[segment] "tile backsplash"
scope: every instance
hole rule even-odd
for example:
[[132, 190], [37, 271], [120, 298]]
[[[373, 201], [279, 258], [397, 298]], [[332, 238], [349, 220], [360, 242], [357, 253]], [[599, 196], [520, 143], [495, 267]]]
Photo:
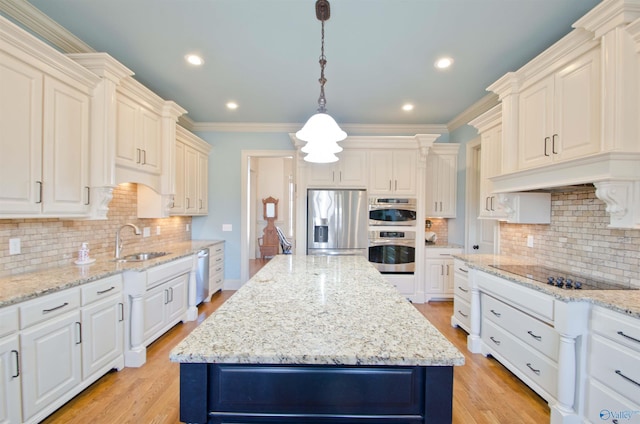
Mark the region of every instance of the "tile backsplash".
[[[144, 250], [161, 250], [164, 243], [191, 240], [191, 231], [186, 231], [187, 224], [191, 225], [191, 217], [173, 217], [161, 219], [137, 219], [137, 184], [121, 184], [114, 189], [113, 198], [109, 205], [108, 219], [96, 221], [47, 219], [0, 219], [0, 277], [68, 264], [77, 258], [77, 252], [83, 241], [88, 243], [91, 256], [100, 255], [113, 255], [115, 247], [115, 235], [118, 228], [127, 223], [133, 223], [141, 229], [149, 227], [150, 237], [136, 236], [132, 228], [126, 228], [121, 231], [121, 237], [124, 243], [123, 254]], [[19, 238], [21, 243], [21, 254], [9, 255], [9, 241], [13, 238]], [[156, 235], [159, 226], [161, 235]]]
[[[609, 280], [640, 288], [640, 230], [608, 228], [609, 220], [605, 204], [595, 196], [595, 188], [587, 186], [579, 189], [552, 193], [552, 216], [550, 225], [523, 225], [500, 223], [501, 254], [533, 260], [548, 267], [562, 269], [597, 279]], [[527, 235], [533, 236], [534, 248], [527, 247]]]

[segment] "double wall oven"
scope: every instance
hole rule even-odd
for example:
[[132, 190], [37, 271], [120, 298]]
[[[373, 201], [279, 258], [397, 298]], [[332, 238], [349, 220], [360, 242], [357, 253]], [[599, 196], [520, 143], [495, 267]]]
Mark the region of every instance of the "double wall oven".
[[369, 203], [369, 260], [382, 274], [413, 274], [415, 270], [416, 229], [416, 198], [407, 198], [371, 197]]

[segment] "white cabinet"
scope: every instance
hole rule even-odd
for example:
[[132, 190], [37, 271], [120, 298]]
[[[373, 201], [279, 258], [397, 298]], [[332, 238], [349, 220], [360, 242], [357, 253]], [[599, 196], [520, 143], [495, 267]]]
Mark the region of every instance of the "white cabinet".
[[[640, 320], [596, 306], [591, 311], [588, 356], [588, 371], [585, 414], [588, 422], [595, 423], [602, 422], [602, 419], [622, 422], [626, 421], [633, 422], [638, 419], [640, 408]], [[625, 416], [623, 411], [631, 415]]]
[[20, 342], [23, 420], [27, 421], [77, 387], [82, 382], [81, 331], [80, 314], [79, 310], [80, 298], [78, 289], [70, 289], [20, 304], [21, 327]]
[[339, 161], [334, 163], [324, 164], [319, 164], [311, 163], [307, 164], [307, 186], [311, 188], [334, 187], [367, 188], [367, 177], [368, 173], [367, 164], [368, 161], [367, 152], [363, 150], [351, 150], [345, 149], [339, 155]]
[[453, 314], [451, 318], [451, 325], [461, 327], [469, 334], [471, 330], [471, 289], [469, 283], [469, 269], [467, 264], [463, 261], [459, 259], [454, 259], [453, 263], [454, 283], [453, 291], [454, 295]]
[[82, 347], [82, 375], [84, 380], [94, 375], [98, 377], [110, 369], [115, 368], [121, 369], [123, 365], [124, 317], [124, 309], [122, 295], [122, 278], [120, 274], [81, 286], [81, 293]]
[[186, 311], [187, 305], [187, 293], [189, 273], [177, 277], [149, 290], [144, 297], [144, 344], [148, 345], [167, 331], [172, 326], [177, 322], [182, 320]]
[[456, 218], [456, 210], [457, 176], [458, 144], [450, 144], [440, 143], [432, 146], [427, 157], [426, 172], [427, 176], [426, 185], [426, 209], [425, 216], [430, 217]]
[[0, 106], [4, 112], [0, 115], [0, 125], [3, 133], [0, 139], [0, 149], [3, 153], [0, 158], [0, 215], [4, 218], [33, 217], [85, 217], [90, 213], [89, 160], [89, 111], [91, 86], [65, 78], [65, 82], [40, 70], [31, 63], [26, 63], [2, 52], [0, 44]]
[[0, 423], [4, 424], [8, 424], [21, 422], [21, 388], [19, 354], [18, 329], [18, 315], [17, 308], [11, 306], [0, 309]]
[[519, 97], [518, 169], [526, 169], [536, 167], [557, 161], [564, 161], [588, 155], [600, 151], [600, 102], [600, 49], [596, 48], [584, 54], [553, 74], [523, 89]]
[[118, 89], [117, 95], [116, 140], [116, 165], [129, 168], [147, 173], [156, 174], [161, 174], [161, 139], [162, 123], [161, 116], [155, 113], [148, 107], [137, 101], [133, 94]]
[[417, 150], [372, 150], [369, 155], [369, 190], [370, 194], [416, 195], [417, 164]]
[[218, 291], [222, 290], [224, 282], [224, 242], [222, 242], [210, 247], [209, 280], [209, 297], [204, 300], [206, 301], [210, 301], [212, 295]]
[[173, 204], [171, 211], [171, 215], [206, 215], [208, 211], [208, 157], [211, 146], [203, 140], [181, 127], [177, 125], [176, 138], [176, 161], [175, 192]]
[[426, 267], [424, 286], [425, 284], [425, 302], [434, 299], [450, 299], [453, 297], [454, 277], [454, 260], [452, 255], [462, 253], [462, 249], [458, 248], [432, 248], [430, 247], [425, 249], [425, 269]]

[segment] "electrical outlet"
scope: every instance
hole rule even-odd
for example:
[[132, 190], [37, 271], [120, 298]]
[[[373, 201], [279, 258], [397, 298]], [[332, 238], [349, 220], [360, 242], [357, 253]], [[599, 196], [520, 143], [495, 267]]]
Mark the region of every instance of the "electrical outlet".
[[144, 227], [143, 230], [143, 237], [150, 237], [150, 227]]
[[527, 247], [532, 248], [534, 247], [534, 239], [533, 235], [528, 235], [527, 238]]
[[158, 235], [158, 237], [161, 233], [161, 228], [162, 227], [158, 226], [156, 228], [156, 235]]
[[222, 227], [222, 231], [225, 232], [231, 232], [232, 230], [232, 224], [223, 224]]
[[188, 222], [186, 225], [186, 231], [189, 232], [190, 230], [190, 225]]
[[21, 252], [21, 242], [20, 238], [11, 238], [13, 239], [9, 239], [9, 254], [11, 255], [20, 254]]

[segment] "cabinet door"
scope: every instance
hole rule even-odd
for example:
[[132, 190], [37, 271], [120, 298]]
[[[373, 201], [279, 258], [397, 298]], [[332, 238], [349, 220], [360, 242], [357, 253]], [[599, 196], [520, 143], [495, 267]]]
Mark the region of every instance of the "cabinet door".
[[198, 215], [206, 215], [208, 212], [208, 155], [198, 151], [198, 170], [197, 187]]
[[334, 163], [326, 164], [309, 163], [307, 166], [307, 185], [310, 187], [324, 188], [325, 187], [332, 187], [336, 184], [335, 177], [336, 171]]
[[482, 135], [480, 158], [480, 193], [479, 218], [485, 218], [500, 219], [506, 216], [502, 207], [493, 191], [493, 186], [490, 177], [500, 174], [501, 170], [502, 156], [501, 142], [502, 136], [502, 130], [500, 126], [491, 129]]
[[454, 273], [453, 260], [446, 260], [442, 262], [444, 266], [443, 287], [443, 293], [453, 295], [454, 291]]
[[427, 158], [427, 163], [426, 216], [431, 217], [455, 217], [456, 213], [456, 205], [457, 155], [449, 155], [429, 154]]
[[192, 215], [198, 213], [198, 194], [197, 190], [198, 168], [198, 155], [196, 150], [185, 145], [185, 152], [184, 150], [185, 160], [184, 164], [185, 172], [184, 176], [185, 180], [185, 213], [188, 215]]
[[141, 163], [147, 173], [161, 174], [161, 138], [162, 124], [160, 116], [140, 106], [139, 114], [141, 134], [139, 135], [141, 142], [139, 147], [142, 152]]
[[118, 92], [116, 106], [117, 113], [116, 122], [116, 161], [119, 165], [136, 168], [141, 161], [141, 151], [137, 143], [138, 133], [138, 104], [128, 97]]
[[55, 79], [45, 76], [44, 93], [43, 152], [43, 188], [43, 213], [70, 214], [74, 215], [87, 213], [89, 209], [89, 115], [89, 96]]
[[0, 424], [9, 424], [22, 422], [20, 409], [21, 401], [21, 396], [20, 392], [21, 388], [20, 381], [19, 354], [18, 339], [17, 334], [0, 339]]
[[0, 52], [0, 141], [0, 201], [0, 214], [38, 214], [41, 209], [41, 195], [39, 182], [42, 182], [42, 121], [43, 99], [43, 76], [41, 72], [22, 62], [16, 60], [12, 57]]
[[169, 301], [169, 293], [165, 285], [161, 285], [149, 291], [145, 294], [143, 301], [144, 316], [143, 335], [144, 344], [146, 345], [152, 341], [156, 335], [163, 329], [165, 321], [165, 306]]
[[416, 191], [416, 179], [417, 157], [417, 151], [395, 151], [393, 154], [393, 193], [400, 195], [415, 195]]
[[599, 49], [595, 49], [584, 55], [556, 74], [555, 79], [554, 138], [552, 142], [553, 157], [555, 161], [571, 159], [598, 152], [600, 148], [600, 91], [600, 66]]
[[444, 266], [444, 261], [436, 259], [437, 260], [429, 259], [425, 261], [426, 265], [426, 275], [427, 279], [425, 285], [425, 292], [430, 293], [435, 293], [439, 294], [444, 293], [444, 275], [445, 271]]
[[183, 214], [185, 210], [185, 145], [177, 141], [176, 146], [176, 158], [175, 179], [176, 177], [175, 186], [175, 191], [173, 205], [171, 211], [174, 214]]
[[362, 187], [367, 188], [367, 154], [365, 151], [349, 150], [345, 150], [339, 155], [340, 159], [338, 163], [338, 177], [337, 181], [339, 186], [358, 188]]
[[122, 305], [120, 296], [112, 296], [112, 298], [91, 305], [82, 309], [82, 340], [83, 344], [82, 353], [82, 373], [84, 380], [93, 374], [100, 371], [113, 360], [123, 353], [123, 334], [124, 326]]
[[180, 276], [170, 281], [167, 287], [169, 297], [169, 301], [166, 306], [167, 310], [166, 317], [166, 323], [172, 323], [176, 321], [181, 320], [187, 308], [187, 292], [189, 276], [188, 273]]
[[393, 152], [388, 150], [375, 150], [370, 152], [369, 157], [369, 192], [372, 194], [388, 194], [392, 192], [393, 184], [392, 185], [393, 175]]
[[23, 330], [20, 337], [22, 370], [23, 419], [26, 421], [70, 390], [74, 389], [81, 381], [81, 364], [80, 315], [78, 310], [46, 321], [42, 324]]
[[519, 98], [519, 128], [518, 143], [519, 169], [525, 169], [543, 165], [551, 161], [552, 153], [552, 135], [554, 83], [554, 78], [551, 76], [522, 91]]

